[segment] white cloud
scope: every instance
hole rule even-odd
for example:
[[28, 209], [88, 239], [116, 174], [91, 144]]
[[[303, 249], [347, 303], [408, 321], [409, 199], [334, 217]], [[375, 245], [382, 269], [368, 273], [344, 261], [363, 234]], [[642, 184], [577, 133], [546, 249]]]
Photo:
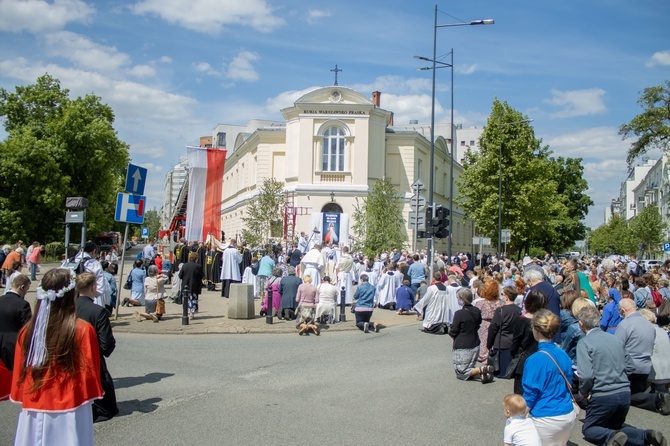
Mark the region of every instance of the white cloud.
[[595, 127], [544, 139], [544, 143], [548, 144], [557, 156], [604, 159], [611, 160], [621, 160], [625, 163], [627, 151], [630, 146], [630, 142], [622, 140], [618, 133], [618, 129], [614, 127]]
[[657, 65], [668, 66], [670, 65], [670, 50], [664, 50], [666, 51], [661, 51], [654, 53], [650, 59], [646, 64], [647, 67], [653, 67]]
[[477, 64], [473, 64], [469, 65], [465, 64], [460, 64], [462, 65], [456, 66], [456, 73], [466, 75], [474, 73], [477, 70], [478, 66]]
[[139, 163], [140, 166], [145, 168], [150, 172], [154, 173], [163, 171], [163, 166], [155, 164], [156, 163], [147, 162], [143, 162], [145, 163]]
[[332, 16], [330, 11], [312, 9], [308, 11], [307, 15], [307, 19], [308, 23], [313, 24], [315, 23], [320, 19]]
[[285, 91], [274, 97], [266, 100], [266, 105], [265, 109], [270, 112], [274, 113], [280, 110], [285, 108], [290, 107], [294, 104], [297, 99], [310, 92], [321, 87], [312, 86], [304, 89], [300, 90]]
[[551, 89], [552, 98], [544, 101], [542, 101], [548, 104], [562, 107], [561, 110], [552, 114], [553, 117], [564, 118], [590, 115], [603, 113], [607, 110], [604, 103], [603, 98], [605, 91], [599, 88], [578, 90], [564, 91]]
[[49, 2], [42, 0], [1, 0], [0, 5], [0, 31], [17, 32], [26, 31], [34, 33], [47, 32], [62, 29], [70, 22], [81, 22], [86, 23], [87, 19], [96, 11], [82, 0], [56, 0]]
[[60, 31], [46, 35], [46, 41], [49, 48], [50, 55], [64, 57], [71, 61], [78, 67], [91, 70], [103, 72], [114, 72], [126, 65], [130, 64], [131, 60], [127, 54], [120, 52], [114, 47], [109, 47], [97, 44], [85, 37], [69, 31]]
[[169, 64], [173, 61], [171, 57], [167, 56], [162, 56], [160, 59], [161, 62]]
[[126, 73], [132, 76], [139, 78], [152, 77], [156, 75], [156, 71], [153, 67], [148, 65], [140, 64], [126, 70]]
[[47, 72], [60, 80], [63, 87], [70, 89], [72, 96], [85, 95], [92, 92], [103, 98], [103, 102], [108, 103], [112, 106], [117, 116], [125, 119], [158, 120], [162, 122], [193, 122], [192, 108], [197, 102], [192, 98], [167, 92], [162, 90], [131, 81], [119, 80], [94, 72], [31, 61], [23, 58], [0, 61], [0, 75], [14, 78], [26, 82], [34, 82], [37, 77]]
[[235, 25], [249, 26], [261, 32], [270, 32], [277, 28], [285, 23], [284, 19], [275, 15], [272, 9], [265, 0], [192, 0], [188, 2], [181, 0], [141, 0], [132, 7], [133, 11], [139, 15], [155, 15], [170, 23], [176, 24], [190, 30], [206, 33], [217, 33], [228, 27]]
[[229, 79], [251, 82], [258, 80], [259, 75], [251, 63], [258, 60], [258, 55], [252, 52], [243, 50], [232, 60], [228, 67], [226, 75]]
[[199, 62], [193, 64], [194, 68], [199, 72], [204, 73], [211, 76], [219, 76], [222, 74], [221, 73], [213, 68], [209, 63], [205, 62]]
[[[390, 93], [382, 93], [381, 100], [381, 108], [394, 112], [394, 124], [399, 125], [407, 125], [410, 120], [418, 120], [421, 124], [430, 123], [431, 113], [431, 94], [425, 94], [398, 95]], [[436, 122], [440, 121], [439, 117], [447, 112], [438, 101], [436, 101], [435, 108]]]

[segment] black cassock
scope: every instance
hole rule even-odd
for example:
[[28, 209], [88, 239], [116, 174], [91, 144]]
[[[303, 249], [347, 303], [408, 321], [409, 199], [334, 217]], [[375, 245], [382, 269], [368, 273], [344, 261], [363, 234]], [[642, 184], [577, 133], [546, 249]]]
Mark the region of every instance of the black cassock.
[[207, 264], [205, 272], [207, 283], [207, 289], [210, 291], [215, 291], [216, 284], [220, 283], [221, 265], [221, 253], [218, 251], [207, 251]]

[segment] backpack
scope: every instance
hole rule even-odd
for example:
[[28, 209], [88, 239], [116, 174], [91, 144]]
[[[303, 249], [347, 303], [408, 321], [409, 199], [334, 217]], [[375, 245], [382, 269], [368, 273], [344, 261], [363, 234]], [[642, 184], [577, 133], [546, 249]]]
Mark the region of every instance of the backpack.
[[258, 275], [258, 273], [260, 269], [260, 261], [258, 261], [255, 265], [251, 265], [251, 271], [254, 276]]
[[635, 262], [635, 267], [632, 272], [637, 277], [642, 277], [642, 274], [643, 276], [645, 272], [643, 267], [638, 263], [640, 262]]
[[126, 281], [124, 285], [124, 289], [129, 290], [133, 289], [132, 288], [132, 282], [133, 284], [132, 276], [129, 274]]
[[662, 294], [657, 290], [652, 288], [651, 295], [654, 303], [656, 307], [660, 307], [664, 300]]

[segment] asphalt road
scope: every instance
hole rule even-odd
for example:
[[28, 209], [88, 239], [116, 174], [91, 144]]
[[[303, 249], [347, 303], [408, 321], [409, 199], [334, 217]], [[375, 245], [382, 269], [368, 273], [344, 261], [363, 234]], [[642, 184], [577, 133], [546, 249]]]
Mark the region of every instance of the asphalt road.
[[[426, 335], [413, 326], [388, 328], [379, 334], [356, 332], [323, 333], [320, 337], [291, 334], [202, 335], [151, 335], [117, 334], [118, 347], [107, 363], [115, 380], [121, 413], [117, 418], [95, 424], [96, 444], [100, 446], [125, 444], [144, 445], [339, 445], [501, 445], [505, 419], [501, 407], [502, 396], [511, 392], [512, 382], [502, 380], [486, 385], [476, 382], [461, 382], [456, 379], [451, 364], [451, 340], [446, 336]], [[670, 424], [667, 417], [633, 408], [628, 417], [629, 422], [640, 427], [660, 429], [670, 437]], [[18, 409], [16, 405], [0, 402], [0, 445], [11, 445]], [[571, 435], [574, 444], [585, 444], [580, 435], [581, 421]]]

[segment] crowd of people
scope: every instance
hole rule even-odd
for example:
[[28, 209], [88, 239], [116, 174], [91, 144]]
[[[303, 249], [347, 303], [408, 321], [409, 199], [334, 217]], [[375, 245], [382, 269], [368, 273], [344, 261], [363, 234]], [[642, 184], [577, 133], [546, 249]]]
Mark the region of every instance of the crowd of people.
[[[541, 259], [526, 256], [518, 262], [505, 258], [477, 258], [477, 265], [467, 253], [449, 258], [437, 255], [430, 268], [424, 252], [384, 251], [371, 258], [337, 245], [297, 245], [286, 252], [280, 247], [267, 246], [255, 256], [245, 244], [210, 242], [189, 244], [183, 239], [165, 260], [150, 241], [137, 258], [124, 286], [129, 292], [120, 305], [145, 308], [135, 312], [136, 319], [158, 322], [165, 311], [165, 300], [186, 300], [190, 318], [196, 317], [203, 287], [213, 290], [221, 283], [221, 296], [229, 297], [231, 283], [249, 282], [261, 304], [261, 314], [295, 322], [298, 333], [320, 335], [323, 324], [335, 323], [339, 304], [350, 305], [357, 326], [363, 333], [378, 332], [384, 326], [371, 320], [374, 311], [394, 311], [400, 316], [417, 317], [424, 333], [452, 337], [452, 364], [458, 380], [489, 383], [497, 379], [509, 380], [511, 393], [502, 401], [507, 422], [504, 432], [504, 444], [566, 445], [581, 409], [586, 410], [581, 432], [589, 443], [608, 445], [664, 445], [668, 442], [660, 431], [639, 429], [625, 423], [630, 405], [663, 415], [670, 414], [670, 289], [670, 260], [645, 272], [634, 256], [627, 258], [557, 259], [549, 254]], [[92, 420], [113, 417], [118, 413], [113, 383], [105, 362], [116, 346], [108, 318], [119, 294], [114, 279], [119, 258], [99, 251], [90, 241], [74, 259], [42, 276], [34, 315], [24, 298], [39, 264], [40, 245], [31, 244], [29, 275], [21, 274], [21, 267], [28, 262], [22, 246], [4, 247], [3, 273], [7, 289], [0, 299], [0, 375], [11, 377], [12, 388], [0, 389], [0, 397], [9, 397], [23, 405], [17, 431], [18, 444], [32, 444], [37, 426], [51, 423], [53, 431], [92, 441]], [[86, 398], [63, 399], [56, 405], [40, 398], [49, 398], [52, 379], [75, 383]], [[45, 332], [68, 339], [66, 344], [42, 340]], [[168, 298], [165, 285], [172, 284], [173, 294]]]

